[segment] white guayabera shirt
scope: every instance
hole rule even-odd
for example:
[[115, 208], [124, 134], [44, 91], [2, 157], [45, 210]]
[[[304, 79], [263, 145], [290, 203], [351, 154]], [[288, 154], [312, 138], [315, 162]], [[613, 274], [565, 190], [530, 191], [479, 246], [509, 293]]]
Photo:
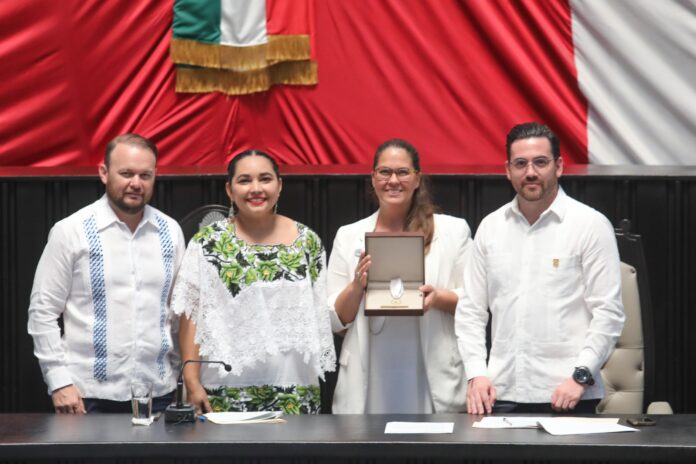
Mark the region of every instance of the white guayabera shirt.
[[[533, 225], [529, 224], [518, 208], [517, 198], [486, 217], [478, 228], [469, 264], [465, 269], [465, 290], [456, 309], [455, 328], [468, 379], [487, 375], [495, 387], [498, 399], [526, 403], [548, 403], [556, 387], [571, 376], [575, 366], [587, 366], [597, 382], [585, 391], [583, 399], [602, 398], [605, 391], [598, 371], [609, 355], [623, 328], [624, 318], [621, 290], [620, 264], [614, 231], [608, 220], [599, 212], [567, 196], [559, 186], [558, 195], [552, 204]], [[486, 366], [485, 330], [488, 318], [487, 307], [492, 311], [492, 347], [489, 360]]]
[[[28, 330], [34, 341], [34, 347], [49, 393], [68, 384], [76, 385], [84, 397], [123, 401], [130, 399], [130, 383], [135, 380], [153, 382], [153, 395], [160, 396], [173, 391], [176, 383], [172, 363], [179, 359], [174, 359], [169, 298], [174, 279], [185, 250], [183, 234], [175, 221], [152, 207], [146, 205], [143, 218], [134, 233], [115, 215], [105, 196], [54, 225], [37, 268], [30, 300]], [[65, 333], [62, 338], [57, 320], [63, 314]]]

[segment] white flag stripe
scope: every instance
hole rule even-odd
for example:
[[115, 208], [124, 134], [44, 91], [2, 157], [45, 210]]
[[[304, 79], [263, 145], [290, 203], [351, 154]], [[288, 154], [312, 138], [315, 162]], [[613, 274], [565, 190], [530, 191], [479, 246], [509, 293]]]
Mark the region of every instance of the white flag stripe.
[[259, 45], [267, 43], [266, 14], [266, 0], [219, 0], [221, 4], [220, 44], [231, 46], [250, 46]]
[[575, 57], [580, 88], [588, 100], [588, 152], [590, 164], [627, 164], [696, 165], [696, 0], [611, 0], [571, 0]]

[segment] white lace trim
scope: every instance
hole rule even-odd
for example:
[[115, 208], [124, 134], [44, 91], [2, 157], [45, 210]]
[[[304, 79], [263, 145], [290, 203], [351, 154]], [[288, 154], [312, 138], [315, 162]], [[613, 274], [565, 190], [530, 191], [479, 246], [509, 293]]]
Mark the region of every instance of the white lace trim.
[[[241, 290], [236, 297], [232, 296], [219, 277], [216, 268], [206, 260], [198, 243], [190, 242], [178, 274], [172, 297], [171, 309], [178, 315], [185, 314], [196, 324], [195, 342], [200, 346], [200, 355], [212, 359], [217, 359], [230, 363], [233, 375], [241, 375], [244, 370], [266, 361], [270, 356], [294, 350], [303, 356], [303, 361], [315, 371], [317, 376], [324, 378], [324, 372], [334, 371], [336, 359], [326, 294], [325, 256], [322, 256], [322, 271], [313, 286], [309, 277], [295, 282], [280, 280], [272, 282], [257, 282]], [[225, 374], [224, 368], [220, 366], [220, 375]]]

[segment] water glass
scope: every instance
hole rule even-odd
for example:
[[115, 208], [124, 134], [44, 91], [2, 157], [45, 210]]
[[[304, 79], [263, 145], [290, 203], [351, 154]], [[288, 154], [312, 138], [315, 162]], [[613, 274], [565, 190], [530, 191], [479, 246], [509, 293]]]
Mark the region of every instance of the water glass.
[[149, 425], [153, 422], [152, 411], [152, 383], [148, 382], [133, 382], [131, 385], [132, 419], [132, 423], [136, 425]]

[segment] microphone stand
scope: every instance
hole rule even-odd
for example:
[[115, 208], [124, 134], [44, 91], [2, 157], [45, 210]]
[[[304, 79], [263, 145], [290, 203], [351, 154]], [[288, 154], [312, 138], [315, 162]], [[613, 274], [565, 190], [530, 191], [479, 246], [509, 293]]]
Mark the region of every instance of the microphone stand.
[[195, 408], [189, 403], [183, 403], [183, 372], [185, 367], [188, 363], [209, 364], [222, 364], [227, 372], [231, 371], [231, 366], [223, 361], [205, 360], [188, 360], [183, 363], [177, 380], [176, 397], [176, 404], [170, 404], [165, 410], [165, 422], [173, 423], [195, 422]]

